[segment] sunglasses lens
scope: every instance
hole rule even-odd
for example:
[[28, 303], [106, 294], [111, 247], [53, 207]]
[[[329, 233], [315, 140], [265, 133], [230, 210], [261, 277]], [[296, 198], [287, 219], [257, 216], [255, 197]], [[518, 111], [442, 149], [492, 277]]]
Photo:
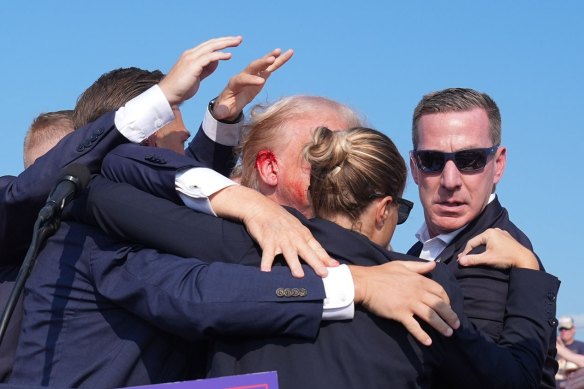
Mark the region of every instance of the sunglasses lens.
[[469, 172], [481, 170], [485, 167], [487, 160], [487, 153], [483, 150], [464, 150], [455, 153], [454, 161], [457, 167], [460, 171]]
[[440, 172], [444, 167], [445, 161], [445, 157], [444, 153], [439, 152], [435, 151], [417, 151], [415, 155], [417, 160], [417, 165], [423, 172], [432, 173]]
[[463, 150], [451, 153], [446, 153], [438, 151], [426, 150], [413, 151], [417, 166], [423, 173], [439, 173], [443, 170], [447, 160], [453, 160], [459, 171], [464, 172], [474, 172], [482, 170], [486, 165], [489, 155], [496, 152], [498, 145], [490, 148], [473, 149]]
[[408, 219], [410, 212], [413, 207], [413, 203], [407, 200], [403, 199], [398, 199], [398, 212], [397, 225], [402, 224]]

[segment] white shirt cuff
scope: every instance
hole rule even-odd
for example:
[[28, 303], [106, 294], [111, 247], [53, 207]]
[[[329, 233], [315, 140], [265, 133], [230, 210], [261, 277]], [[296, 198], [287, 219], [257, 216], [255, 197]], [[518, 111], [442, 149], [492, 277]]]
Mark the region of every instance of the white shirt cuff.
[[347, 265], [339, 265], [341, 266], [327, 268], [328, 272], [328, 276], [323, 279], [326, 296], [323, 306], [323, 320], [346, 320], [354, 318], [354, 285], [351, 273]]
[[176, 173], [175, 181], [175, 188], [186, 206], [197, 211], [216, 216], [209, 201], [208, 197], [217, 192], [229, 186], [238, 184], [224, 176], [211, 169], [202, 168], [190, 168]]
[[220, 122], [213, 117], [208, 107], [202, 124], [203, 130], [207, 136], [216, 143], [227, 146], [235, 146], [239, 144], [240, 139], [243, 126], [243, 120], [236, 123], [231, 124]]
[[116, 113], [114, 121], [117, 128], [122, 135], [132, 142], [139, 143], [146, 139], [151, 135], [170, 122], [175, 119], [172, 109], [165, 96], [157, 84], [131, 100], [123, 107], [119, 108]]

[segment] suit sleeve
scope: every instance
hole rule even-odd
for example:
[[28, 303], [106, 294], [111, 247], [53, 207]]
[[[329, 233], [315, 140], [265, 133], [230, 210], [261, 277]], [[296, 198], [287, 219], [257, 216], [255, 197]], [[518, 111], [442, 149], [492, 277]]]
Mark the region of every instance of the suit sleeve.
[[186, 155], [196, 161], [201, 166], [210, 168], [225, 176], [229, 176], [235, 164], [235, 160], [234, 147], [223, 145], [212, 140], [207, 136], [201, 126], [197, 133], [185, 151]]
[[288, 268], [276, 268], [269, 272], [261, 272], [257, 268], [216, 262], [209, 264], [193, 258], [185, 258], [159, 252], [155, 250], [122, 245], [116, 246], [98, 240], [90, 257], [90, 270], [99, 293], [103, 296], [164, 330], [189, 339], [218, 334], [253, 334], [257, 335], [282, 334], [311, 338], [316, 336], [322, 315], [322, 304], [325, 297], [323, 284], [320, 278], [306, 268], [307, 276], [301, 279], [292, 278]]
[[437, 379], [448, 386], [464, 385], [468, 387], [485, 388], [532, 388], [539, 387], [547, 351], [548, 342], [551, 334], [555, 329], [555, 303], [560, 281], [555, 277], [544, 272], [522, 269], [512, 269], [504, 328], [498, 344], [489, 337], [479, 332], [461, 312], [460, 307], [455, 308], [461, 319], [461, 326], [451, 338], [438, 338], [435, 351], [443, 359], [437, 372]]
[[184, 155], [180, 155], [170, 150], [143, 146], [132, 144], [124, 144], [111, 151], [104, 160], [101, 173], [107, 178], [116, 182], [125, 182], [139, 189], [157, 196], [171, 200], [179, 204], [183, 204], [175, 190], [175, 178], [178, 170], [205, 166], [193, 159]]
[[32, 234], [32, 229], [38, 213], [47, 198], [50, 191], [61, 173], [62, 168], [73, 163], [78, 163], [86, 166], [93, 172], [98, 172], [104, 155], [115, 146], [127, 141], [117, 130], [114, 124], [115, 112], [110, 112], [97, 120], [67, 135], [53, 148], [17, 177], [0, 177], [0, 264], [18, 264], [25, 254], [28, 248]]
[[260, 259], [259, 248], [249, 235], [242, 224], [196, 212], [188, 208], [139, 190], [129, 184], [112, 182], [100, 176], [96, 176], [91, 181], [86, 191], [76, 200], [68, 211], [68, 218], [97, 226], [107, 233], [127, 241], [139, 243], [166, 252], [187, 257], [196, 257], [205, 261], [220, 260], [224, 262], [258, 265]]

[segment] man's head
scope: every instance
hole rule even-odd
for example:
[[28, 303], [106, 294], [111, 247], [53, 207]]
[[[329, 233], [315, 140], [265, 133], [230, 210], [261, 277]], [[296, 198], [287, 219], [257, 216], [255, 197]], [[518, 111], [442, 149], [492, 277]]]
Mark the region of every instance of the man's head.
[[560, 337], [565, 345], [569, 345], [573, 343], [575, 335], [575, 330], [574, 321], [572, 317], [567, 316], [559, 317], [558, 324], [558, 330], [560, 334]]
[[103, 74], [88, 88], [79, 96], [74, 111], [73, 118], [74, 124], [76, 129], [82, 127], [95, 120], [107, 112], [113, 111], [125, 105], [128, 101], [144, 92], [151, 87], [159, 82], [163, 78], [164, 74], [158, 70], [152, 71], [132, 67], [130, 68], [119, 68]]
[[43, 155], [57, 144], [64, 136], [73, 131], [74, 128], [72, 119], [73, 111], [69, 110], [55, 112], [43, 113], [34, 119], [30, 127], [25, 136], [24, 145], [24, 165], [26, 169], [35, 162], [35, 160]]
[[[504, 146], [497, 147], [501, 141], [501, 119], [498, 107], [488, 95], [470, 89], [452, 88], [428, 94], [423, 97], [414, 112], [412, 131], [412, 137], [414, 150], [411, 154], [410, 162], [413, 178], [419, 188], [420, 199], [424, 208], [425, 218], [431, 237], [459, 229], [478, 217], [487, 204], [490, 195], [501, 178], [506, 164], [506, 150]], [[472, 150], [461, 153], [443, 155], [464, 150]], [[434, 150], [438, 153], [427, 153]]]
[[361, 117], [349, 107], [326, 98], [314, 96], [290, 96], [282, 99], [270, 105], [260, 105], [252, 109], [249, 122], [240, 147], [240, 164], [234, 171], [233, 177], [240, 178], [242, 185], [254, 188], [282, 205], [292, 206], [308, 216], [313, 215], [308, 202], [307, 191], [309, 183], [309, 166], [302, 156], [302, 149], [309, 140], [313, 131], [319, 127], [326, 127], [332, 130], [338, 130], [361, 126], [363, 121]]
[[[78, 99], [73, 116], [75, 128], [79, 128], [95, 120], [105, 113], [116, 110], [124, 105], [130, 100], [144, 92], [161, 81], [164, 75], [160, 70], [150, 71], [133, 67], [116, 69], [104, 74], [86, 90], [82, 94]], [[178, 107], [173, 107], [175, 120], [168, 124], [144, 141], [146, 145], [170, 149], [179, 153], [184, 153], [184, 143], [190, 135], [184, 125], [180, 111]]]

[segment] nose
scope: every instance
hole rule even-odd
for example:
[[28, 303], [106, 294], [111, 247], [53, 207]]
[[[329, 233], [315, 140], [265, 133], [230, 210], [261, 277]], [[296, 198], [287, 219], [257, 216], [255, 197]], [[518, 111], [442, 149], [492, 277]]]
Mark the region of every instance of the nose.
[[441, 185], [445, 188], [449, 190], [454, 190], [458, 188], [462, 185], [461, 174], [453, 160], [447, 161], [441, 174]]

